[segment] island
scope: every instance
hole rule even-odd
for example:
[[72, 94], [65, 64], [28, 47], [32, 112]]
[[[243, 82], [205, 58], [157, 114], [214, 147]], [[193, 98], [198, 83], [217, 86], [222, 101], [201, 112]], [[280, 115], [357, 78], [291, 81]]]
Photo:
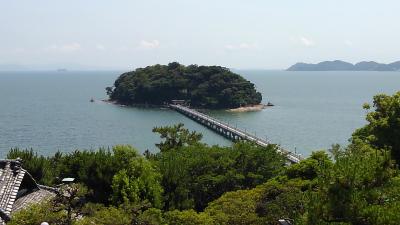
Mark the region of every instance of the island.
[[193, 107], [208, 109], [231, 109], [243, 107], [253, 107], [261, 104], [262, 98], [261, 93], [256, 90], [255, 85], [238, 74], [232, 72], [227, 68], [219, 66], [205, 66], [191, 65], [187, 66], [174, 62], [167, 65], [155, 65], [137, 69], [133, 71], [124, 73], [117, 78], [113, 87], [107, 87], [106, 90], [110, 100], [118, 104], [129, 105], [138, 105], [142, 104], [155, 105], [162, 105], [173, 100], [183, 100], [189, 103]]
[[287, 71], [400, 71], [400, 60], [389, 64], [378, 63], [373, 61], [365, 61], [354, 64], [339, 60], [335, 60], [333, 61], [326, 61], [315, 64], [303, 63], [297, 63], [288, 68]]

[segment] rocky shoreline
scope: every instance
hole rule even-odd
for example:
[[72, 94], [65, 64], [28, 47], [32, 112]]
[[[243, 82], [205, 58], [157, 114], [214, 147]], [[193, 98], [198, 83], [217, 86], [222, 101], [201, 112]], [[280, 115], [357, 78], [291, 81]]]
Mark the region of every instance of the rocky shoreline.
[[166, 108], [166, 106], [164, 105], [148, 104], [136, 104], [128, 105], [119, 103], [116, 101], [111, 100], [107, 99], [102, 99], [104, 100], [100, 100], [105, 103], [114, 105], [122, 107], [133, 107], [150, 108]]

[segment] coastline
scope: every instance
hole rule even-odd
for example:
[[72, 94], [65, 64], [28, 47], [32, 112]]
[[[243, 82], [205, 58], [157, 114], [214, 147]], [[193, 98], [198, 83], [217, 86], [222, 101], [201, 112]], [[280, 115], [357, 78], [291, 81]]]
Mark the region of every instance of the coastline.
[[[259, 104], [255, 105], [249, 105], [236, 108], [228, 109], [221, 109], [229, 112], [236, 112], [234, 113], [241, 112], [253, 112], [260, 111], [268, 107], [272, 107], [265, 104]], [[154, 108], [163, 108], [167, 107], [165, 105], [145, 104], [137, 104], [129, 105], [121, 104], [116, 101], [114, 101], [107, 99], [100, 100], [106, 103], [116, 105], [122, 107], [135, 107]], [[197, 108], [196, 110], [203, 110], [205, 109], [201, 109]]]
[[122, 107], [132, 107], [149, 108], [159, 108], [161, 109], [167, 107], [164, 105], [148, 104], [136, 104], [128, 105], [119, 103], [116, 101], [114, 101], [107, 99], [100, 100], [105, 103], [114, 105]]

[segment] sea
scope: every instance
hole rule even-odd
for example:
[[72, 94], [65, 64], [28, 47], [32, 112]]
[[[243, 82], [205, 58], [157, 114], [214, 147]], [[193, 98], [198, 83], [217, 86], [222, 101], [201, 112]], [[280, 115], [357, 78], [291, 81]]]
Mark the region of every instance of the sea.
[[[113, 85], [114, 80], [124, 71], [29, 71], [17, 72], [0, 71], [0, 158], [5, 158], [10, 148], [31, 149], [43, 155], [51, 155], [57, 151], [68, 152], [80, 149], [95, 150], [99, 148], [108, 148], [120, 144], [128, 144], [133, 146], [140, 152], [147, 150], [157, 152], [155, 144], [160, 142], [160, 136], [152, 132], [153, 127], [184, 123], [186, 128], [203, 133], [203, 141], [210, 145], [230, 146], [232, 142], [176, 112], [165, 108], [151, 108], [123, 107], [101, 101], [107, 98], [105, 88]], [[263, 96], [263, 103], [272, 102], [275, 106], [256, 112], [229, 112], [221, 110], [207, 110], [206, 113], [234, 126], [278, 144], [287, 149], [306, 156], [317, 150], [327, 150], [334, 144], [346, 145], [354, 130], [366, 124], [365, 117], [367, 112], [362, 107], [363, 103], [372, 103], [373, 96], [380, 93], [392, 94], [400, 90], [400, 72], [301, 72], [254, 70], [234, 70], [254, 83]], [[94, 102], [89, 101], [93, 98]]]

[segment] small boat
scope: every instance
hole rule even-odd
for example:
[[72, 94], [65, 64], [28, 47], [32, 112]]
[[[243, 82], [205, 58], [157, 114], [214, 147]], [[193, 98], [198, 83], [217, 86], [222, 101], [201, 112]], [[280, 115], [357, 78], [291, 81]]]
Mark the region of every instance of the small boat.
[[90, 100], [90, 102], [94, 102], [95, 101], [92, 97]]
[[275, 105], [270, 102], [269, 103], [268, 101], [267, 106], [273, 106]]

